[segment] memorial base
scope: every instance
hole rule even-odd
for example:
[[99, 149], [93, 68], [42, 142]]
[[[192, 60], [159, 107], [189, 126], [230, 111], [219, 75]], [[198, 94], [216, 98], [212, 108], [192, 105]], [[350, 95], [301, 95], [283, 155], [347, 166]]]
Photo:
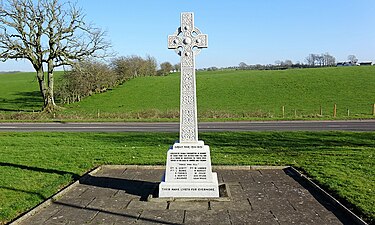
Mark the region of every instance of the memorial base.
[[195, 143], [177, 143], [168, 151], [167, 158], [166, 169], [164, 179], [160, 184], [159, 189], [159, 197], [168, 197], [207, 198], [215, 198], [219, 197], [219, 190], [217, 174], [212, 172], [211, 165], [211, 160], [209, 146], [205, 145], [202, 141]]
[[215, 198], [219, 197], [219, 188], [217, 180], [217, 174], [212, 172], [213, 178], [217, 182], [207, 183], [173, 183], [161, 182], [159, 186], [159, 197], [163, 198], [164, 197], [173, 197], [178, 198], [182, 197], [197, 198]]

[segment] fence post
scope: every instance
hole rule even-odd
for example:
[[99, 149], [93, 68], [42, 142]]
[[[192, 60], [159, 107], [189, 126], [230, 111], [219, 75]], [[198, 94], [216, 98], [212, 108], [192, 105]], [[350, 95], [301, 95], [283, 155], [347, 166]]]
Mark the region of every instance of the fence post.
[[100, 109], [98, 109], [97, 112], [97, 118], [100, 118]]
[[350, 115], [350, 111], [348, 107], [347, 109], [347, 115], [349, 118]]
[[320, 106], [320, 116], [323, 116], [322, 106]]
[[294, 113], [295, 118], [297, 118], [297, 110], [295, 108]]
[[372, 113], [374, 117], [375, 115], [375, 104], [373, 104], [373, 112]]
[[282, 118], [285, 118], [285, 106], [282, 106]]
[[337, 114], [337, 106], [338, 105], [334, 104], [333, 117], [336, 118]]

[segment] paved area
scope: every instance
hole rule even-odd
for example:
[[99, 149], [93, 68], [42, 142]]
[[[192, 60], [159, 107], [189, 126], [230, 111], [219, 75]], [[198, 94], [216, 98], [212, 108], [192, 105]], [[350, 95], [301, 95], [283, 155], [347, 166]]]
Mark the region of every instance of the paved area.
[[[238, 131], [357, 131], [366, 132], [375, 131], [375, 120], [350, 120], [346, 121], [274, 121], [252, 122], [205, 122], [199, 123], [199, 131], [202, 132]], [[0, 132], [33, 132], [37, 131], [62, 132], [179, 132], [179, 123], [175, 122], [165, 123], [146, 123], [138, 122], [136, 123], [0, 123]]]
[[230, 201], [207, 200], [201, 201], [147, 201], [150, 195], [155, 195], [164, 170], [160, 167], [138, 167], [116, 166], [114, 167], [104, 167], [97, 171], [86, 176], [65, 191], [44, 208], [40, 207], [34, 215], [24, 217], [14, 223], [25, 225], [43, 224], [54, 225], [108, 224], [112, 225], [123, 224], [222, 224], [230, 225], [241, 224], [281, 225], [300, 224], [315, 224], [319, 225], [328, 224], [334, 225], [339, 224], [356, 224], [352, 219], [333, 205], [323, 196], [290, 168], [278, 169], [256, 169], [248, 167], [219, 167], [213, 169], [218, 173], [219, 183], [225, 183], [228, 188]]

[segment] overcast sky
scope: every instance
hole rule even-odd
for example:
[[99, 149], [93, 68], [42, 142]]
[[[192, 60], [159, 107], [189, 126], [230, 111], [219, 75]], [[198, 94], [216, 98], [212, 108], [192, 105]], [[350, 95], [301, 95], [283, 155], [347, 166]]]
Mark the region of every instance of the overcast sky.
[[[303, 62], [308, 54], [313, 53], [319, 54], [328, 52], [339, 61], [347, 60], [347, 56], [353, 54], [361, 61], [375, 61], [375, 0], [264, 0], [260, 1], [242, 0], [126, 0], [77, 0], [86, 15], [86, 19], [107, 31], [114, 50], [119, 56], [136, 55], [144, 56], [149, 55], [154, 56], [160, 63], [166, 61], [173, 63], [179, 63], [178, 55], [172, 50], [167, 50], [167, 36], [174, 33], [180, 24], [180, 13], [192, 11], [195, 15], [195, 26], [209, 36], [209, 48], [203, 50], [196, 60], [197, 68], [214, 66], [219, 67], [235, 66], [242, 62], [249, 64], [274, 64], [276, 60], [288, 60]], [[0, 62], [0, 71], [18, 70], [23, 71], [34, 71], [27, 61], [21, 60], [17, 62]]]

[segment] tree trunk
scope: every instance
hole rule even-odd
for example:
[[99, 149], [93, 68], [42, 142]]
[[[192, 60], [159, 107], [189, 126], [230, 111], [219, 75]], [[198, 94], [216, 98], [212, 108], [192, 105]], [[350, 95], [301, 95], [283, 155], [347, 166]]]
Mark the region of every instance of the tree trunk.
[[53, 62], [48, 62], [48, 88], [47, 88], [44, 100], [44, 108], [43, 110], [47, 112], [51, 112], [55, 110], [56, 106], [55, 102], [54, 101], [54, 77], [53, 70], [54, 72]]
[[42, 111], [49, 112], [49, 113], [55, 110], [56, 106], [55, 101], [54, 103], [53, 84], [54, 86], [53, 69], [48, 71], [48, 83], [46, 84], [43, 67], [39, 68], [36, 68], [38, 83], [39, 83], [39, 87], [43, 100], [44, 104], [43, 105]]
[[42, 97], [44, 101], [43, 109], [41, 110], [44, 110], [46, 103], [46, 91], [47, 93], [46, 88], [47, 90], [44, 78], [44, 72], [42, 66], [41, 68], [37, 68], [36, 70], [37, 76], [39, 87]]

